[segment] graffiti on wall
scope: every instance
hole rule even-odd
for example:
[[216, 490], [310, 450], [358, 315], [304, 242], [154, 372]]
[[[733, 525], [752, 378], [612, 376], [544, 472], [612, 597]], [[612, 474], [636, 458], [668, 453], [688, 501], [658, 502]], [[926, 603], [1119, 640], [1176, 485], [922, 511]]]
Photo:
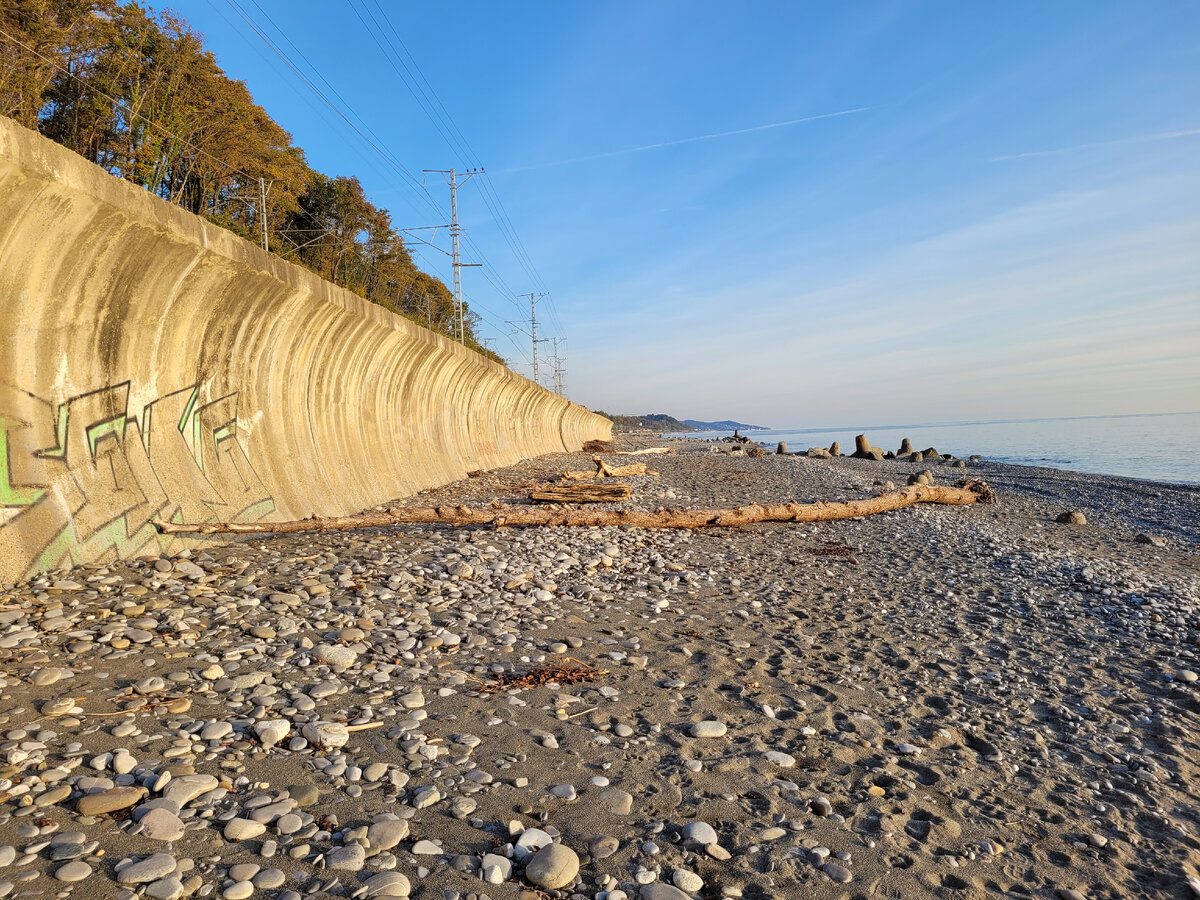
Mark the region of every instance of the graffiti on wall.
[[28, 575], [81, 561], [120, 558], [165, 548], [171, 539], [159, 534], [152, 524], [155, 519], [179, 521], [255, 521], [275, 510], [274, 501], [256, 474], [238, 438], [238, 393], [201, 403], [202, 385], [195, 384], [154, 399], [136, 415], [129, 412], [131, 383], [125, 382], [52, 403], [0, 382], [0, 550], [19, 557], [6, 559], [4, 569]]

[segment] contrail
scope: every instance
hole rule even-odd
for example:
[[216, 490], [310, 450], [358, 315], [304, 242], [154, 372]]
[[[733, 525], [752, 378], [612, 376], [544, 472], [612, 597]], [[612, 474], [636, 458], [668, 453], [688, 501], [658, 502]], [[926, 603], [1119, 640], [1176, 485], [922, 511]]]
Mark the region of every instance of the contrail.
[[812, 121], [845, 116], [869, 110], [873, 107], [861, 107], [829, 113], [809, 116], [780, 122], [656, 143], [642, 146], [611, 151], [579, 157], [500, 170], [498, 174], [519, 172], [567, 165], [685, 144], [785, 127]]
[[1052, 155], [1094, 148], [1126, 144], [1161, 141], [1191, 136], [1200, 135], [1200, 128], [1171, 132], [1150, 134], [1112, 140], [1082, 144], [1068, 147], [997, 156], [990, 159], [989, 162], [1000, 162]]

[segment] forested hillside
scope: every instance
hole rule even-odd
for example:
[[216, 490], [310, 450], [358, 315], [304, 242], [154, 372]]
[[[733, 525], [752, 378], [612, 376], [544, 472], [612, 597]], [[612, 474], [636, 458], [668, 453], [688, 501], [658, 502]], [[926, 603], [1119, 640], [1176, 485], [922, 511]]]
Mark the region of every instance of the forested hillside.
[[597, 410], [597, 413], [613, 421], [615, 432], [628, 432], [647, 431], [659, 433], [689, 432], [693, 428], [667, 414], [626, 415], [614, 414]]
[[[325, 175], [312, 169], [288, 133], [255, 103], [244, 83], [228, 78], [186, 22], [170, 13], [152, 14], [134, 3], [120, 4], [115, 0], [10, 0], [0, 4], [0, 113], [68, 147], [111, 172], [256, 243], [265, 220], [269, 249], [368, 299], [443, 334], [455, 335], [453, 296], [444, 284], [416, 267], [387, 211], [369, 203], [357, 178]], [[466, 343], [493, 359], [501, 358], [475, 342], [474, 315], [466, 310]], [[259, 201], [259, 178], [271, 184], [265, 207]]]

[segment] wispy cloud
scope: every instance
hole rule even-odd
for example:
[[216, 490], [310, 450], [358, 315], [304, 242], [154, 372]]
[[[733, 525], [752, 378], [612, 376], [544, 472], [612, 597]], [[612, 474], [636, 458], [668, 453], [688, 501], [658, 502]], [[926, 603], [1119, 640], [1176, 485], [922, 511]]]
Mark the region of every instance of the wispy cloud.
[[787, 127], [808, 122], [845, 116], [870, 110], [873, 107], [861, 107], [745, 128], [696, 136], [561, 160], [516, 167], [500, 170], [497, 174], [520, 172], [562, 166], [681, 145]]
[[1068, 147], [1019, 153], [992, 157], [989, 162], [1001, 162], [1054, 155], [1089, 149], [1130, 144], [1156, 142], [1200, 135], [1200, 128], [1143, 135], [1119, 139], [1081, 144]]

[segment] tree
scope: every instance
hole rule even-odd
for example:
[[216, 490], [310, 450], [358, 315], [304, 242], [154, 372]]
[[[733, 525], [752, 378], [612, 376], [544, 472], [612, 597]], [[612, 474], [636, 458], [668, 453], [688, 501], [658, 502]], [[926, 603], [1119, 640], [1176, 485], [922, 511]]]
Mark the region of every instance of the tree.
[[[154, 14], [134, 2], [114, 0], [7, 0], [0, 11], [0, 112], [85, 156], [114, 174], [256, 242], [265, 218], [269, 248], [340, 285], [443, 334], [455, 335], [454, 304], [445, 283], [417, 269], [388, 212], [371, 204], [356, 177], [330, 177], [311, 169], [290, 135], [255, 102], [244, 84], [227, 77], [198, 34], [181, 18], [170, 13]], [[474, 340], [476, 317], [468, 316], [465, 341], [485, 353]], [[260, 203], [259, 178], [272, 183], [267, 205]]]

